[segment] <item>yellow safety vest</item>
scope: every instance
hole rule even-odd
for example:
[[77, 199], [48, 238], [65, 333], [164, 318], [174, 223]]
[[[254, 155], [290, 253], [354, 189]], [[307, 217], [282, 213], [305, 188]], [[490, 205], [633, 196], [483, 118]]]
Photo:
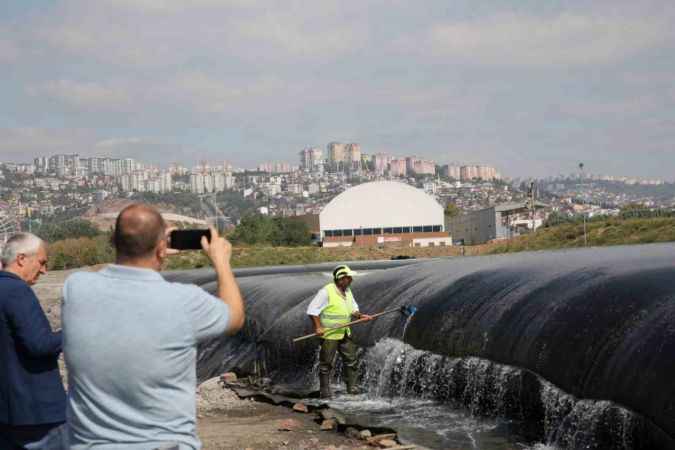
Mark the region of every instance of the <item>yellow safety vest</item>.
[[[350, 289], [347, 289], [344, 298], [340, 293], [338, 287], [333, 283], [328, 283], [325, 287], [328, 293], [328, 304], [321, 312], [319, 317], [322, 327], [327, 328], [342, 325], [350, 322], [354, 309], [354, 299]], [[349, 327], [339, 329], [330, 331], [323, 334], [322, 338], [330, 340], [340, 340], [344, 338], [345, 334], [352, 335]]]

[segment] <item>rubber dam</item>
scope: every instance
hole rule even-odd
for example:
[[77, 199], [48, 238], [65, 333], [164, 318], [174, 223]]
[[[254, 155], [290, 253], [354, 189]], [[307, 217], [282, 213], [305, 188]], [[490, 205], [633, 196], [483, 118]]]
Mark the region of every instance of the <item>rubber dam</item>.
[[[360, 381], [365, 393], [363, 398], [336, 400], [339, 405], [377, 423], [395, 415], [397, 407], [419, 407], [399, 420], [424, 417], [409, 427], [412, 441], [427, 429], [439, 435], [423, 443], [431, 448], [528, 448], [480, 441], [480, 425], [466, 432], [466, 437], [457, 436], [456, 416], [485, 419], [497, 429], [507, 427], [505, 441], [528, 444], [529, 448], [675, 449], [675, 244], [650, 245], [413, 261], [363, 262], [350, 264], [360, 275], [355, 278], [352, 289], [363, 313], [373, 313], [397, 306], [415, 305], [419, 311], [408, 321], [401, 315], [390, 315], [352, 328], [356, 342], [362, 346]], [[278, 389], [307, 393], [317, 387], [317, 341], [309, 340], [293, 344], [291, 339], [314, 331], [304, 311], [315, 293], [329, 281], [333, 264], [307, 266], [242, 269], [236, 273], [246, 301], [247, 323], [239, 334], [214, 341], [200, 349], [198, 372], [202, 380], [230, 370], [246, 373], [262, 373]], [[198, 284], [214, 292], [216, 278], [210, 269], [165, 273], [167, 279]], [[376, 408], [384, 402], [388, 405], [386, 415]], [[445, 422], [450, 422], [444, 435], [439, 431]]]

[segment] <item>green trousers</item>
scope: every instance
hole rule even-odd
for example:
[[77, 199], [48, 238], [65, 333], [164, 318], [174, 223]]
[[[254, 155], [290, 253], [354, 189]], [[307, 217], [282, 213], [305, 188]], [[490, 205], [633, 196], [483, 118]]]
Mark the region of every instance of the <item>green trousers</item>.
[[344, 379], [347, 385], [348, 390], [352, 390], [356, 384], [358, 358], [357, 357], [357, 347], [350, 336], [345, 335], [344, 339], [336, 340], [323, 339], [321, 346], [319, 358], [319, 374], [327, 378], [331, 373], [335, 364], [336, 353], [339, 353], [342, 359]]

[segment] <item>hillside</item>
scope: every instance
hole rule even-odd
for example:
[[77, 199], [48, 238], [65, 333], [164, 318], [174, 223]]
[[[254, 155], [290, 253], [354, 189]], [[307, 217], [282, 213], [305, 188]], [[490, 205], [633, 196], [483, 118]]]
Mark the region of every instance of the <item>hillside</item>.
[[594, 221], [587, 224], [586, 243], [584, 237], [584, 229], [583, 224], [564, 224], [553, 227], [540, 229], [536, 233], [493, 244], [484, 249], [487, 254], [504, 253], [534, 250], [542, 250], [590, 246], [604, 246], [640, 244], [675, 241], [675, 218], [667, 218], [633, 219], [610, 219], [602, 221]]

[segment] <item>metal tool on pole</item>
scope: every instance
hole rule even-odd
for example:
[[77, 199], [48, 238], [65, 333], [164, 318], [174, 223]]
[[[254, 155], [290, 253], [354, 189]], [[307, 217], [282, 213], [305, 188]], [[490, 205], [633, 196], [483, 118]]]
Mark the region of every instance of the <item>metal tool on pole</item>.
[[[402, 314], [407, 317], [411, 317], [416, 313], [417, 309], [415, 306], [409, 305], [405, 305], [400, 307], [389, 309], [376, 314], [371, 315], [370, 318], [373, 319], [384, 315], [393, 313], [398, 312]], [[357, 324], [365, 322], [371, 319], [359, 319], [339, 326], [324, 328], [324, 332], [330, 331], [347, 327]], [[316, 333], [312, 333], [304, 336], [298, 337], [292, 340], [295, 343], [310, 338], [320, 336]]]

